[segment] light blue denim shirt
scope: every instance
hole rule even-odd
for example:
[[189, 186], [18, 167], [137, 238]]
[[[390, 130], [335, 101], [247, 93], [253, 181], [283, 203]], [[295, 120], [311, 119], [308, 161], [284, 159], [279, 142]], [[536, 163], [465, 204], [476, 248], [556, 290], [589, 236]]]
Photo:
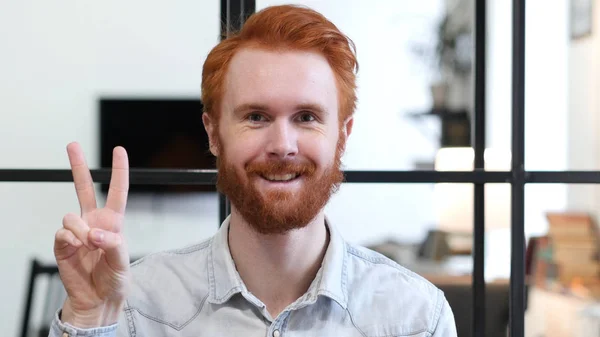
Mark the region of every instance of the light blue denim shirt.
[[453, 313], [442, 292], [428, 281], [376, 252], [347, 243], [333, 225], [327, 221], [330, 237], [330, 242], [321, 267], [307, 292], [273, 319], [265, 305], [246, 288], [236, 269], [229, 250], [227, 233], [229, 224], [228, 218], [212, 238], [202, 243], [182, 249], [151, 254], [132, 264], [133, 286], [118, 324], [92, 329], [77, 329], [60, 321], [57, 312], [50, 331], [50, 337], [77, 336], [106, 337], [110, 336], [129, 337], [205, 336], [284, 337], [312, 336], [383, 337], [405, 336], [418, 337], [452, 337], [457, 336]]

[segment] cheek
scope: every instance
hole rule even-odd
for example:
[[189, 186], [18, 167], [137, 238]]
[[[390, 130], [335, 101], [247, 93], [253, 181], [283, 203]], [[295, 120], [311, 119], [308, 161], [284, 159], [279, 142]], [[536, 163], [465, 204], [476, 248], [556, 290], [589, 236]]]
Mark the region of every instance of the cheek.
[[318, 137], [314, 136], [306, 139], [303, 143], [304, 143], [301, 149], [301, 154], [305, 157], [317, 164], [319, 170], [324, 170], [329, 167], [332, 163], [335, 157], [337, 145], [337, 139], [331, 139], [324, 137]]
[[255, 139], [237, 138], [234, 142], [230, 141], [225, 143], [223, 147], [225, 149], [226, 157], [227, 161], [234, 166], [239, 169], [243, 169], [245, 165], [255, 160], [260, 157], [263, 148], [260, 143], [255, 137]]

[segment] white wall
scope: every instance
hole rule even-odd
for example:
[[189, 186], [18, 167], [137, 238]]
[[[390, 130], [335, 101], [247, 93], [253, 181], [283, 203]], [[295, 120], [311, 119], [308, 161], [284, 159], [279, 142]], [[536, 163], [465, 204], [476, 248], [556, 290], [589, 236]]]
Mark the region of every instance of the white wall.
[[[176, 4], [162, 1], [101, 1], [93, 2], [71, 1], [51, 2], [31, 0], [4, 2], [0, 6], [0, 115], [0, 168], [69, 168], [65, 148], [69, 141], [77, 140], [82, 144], [91, 167], [98, 167], [98, 130], [96, 100], [101, 94], [122, 95], [199, 96], [202, 64], [207, 53], [218, 42], [220, 12], [219, 1], [180, 1]], [[0, 286], [0, 325], [5, 336], [15, 336], [20, 326], [29, 270], [29, 258], [37, 257], [51, 262], [54, 233], [60, 226], [64, 213], [79, 211], [72, 183], [0, 183], [0, 267], [1, 271]], [[216, 197], [188, 199], [166, 199], [158, 198], [131, 198], [126, 222], [126, 231], [133, 255], [180, 246], [209, 236], [216, 230], [218, 221]]]
[[[593, 6], [593, 20], [592, 35], [584, 37], [571, 41], [569, 52], [569, 76], [568, 80], [569, 104], [569, 170], [600, 170], [600, 138], [597, 134], [600, 129], [600, 102], [598, 98], [598, 89], [600, 85], [600, 6]], [[600, 187], [593, 185], [570, 185], [568, 191], [568, 199], [569, 207], [578, 210], [592, 212], [596, 219], [600, 219]]]
[[[566, 170], [568, 166], [567, 152], [568, 140], [568, 48], [569, 44], [568, 33], [568, 25], [569, 1], [527, 1], [526, 47], [525, 122], [525, 168], [532, 171], [539, 170]], [[530, 185], [526, 187], [526, 201], [525, 226], [528, 234], [538, 234], [547, 232], [547, 224], [544, 213], [550, 210], [565, 210], [567, 205], [566, 197], [567, 185], [548, 184], [546, 185]]]

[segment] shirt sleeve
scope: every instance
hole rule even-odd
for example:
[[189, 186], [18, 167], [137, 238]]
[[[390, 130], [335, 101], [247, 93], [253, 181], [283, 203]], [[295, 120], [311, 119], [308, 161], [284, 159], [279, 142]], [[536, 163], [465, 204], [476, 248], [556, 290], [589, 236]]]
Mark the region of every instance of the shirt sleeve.
[[442, 297], [443, 303], [440, 315], [435, 329], [431, 337], [457, 337], [457, 333], [455, 321], [453, 313], [451, 308], [448, 302], [445, 297]]
[[59, 318], [60, 308], [55, 314], [54, 318], [51, 324], [50, 329], [49, 337], [72, 337], [76, 336], [80, 337], [117, 337], [117, 329], [118, 323], [108, 326], [104, 327], [90, 328], [86, 329], [78, 328], [72, 326], [67, 323], [62, 322]]

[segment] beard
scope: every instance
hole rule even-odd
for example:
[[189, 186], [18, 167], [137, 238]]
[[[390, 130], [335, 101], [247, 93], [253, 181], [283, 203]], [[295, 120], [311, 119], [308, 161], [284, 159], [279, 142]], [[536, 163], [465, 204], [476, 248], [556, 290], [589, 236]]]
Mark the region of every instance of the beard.
[[[313, 162], [300, 162], [293, 160], [282, 160], [262, 162], [251, 162], [244, 167], [246, 179], [242, 178], [236, 171], [235, 167], [227, 160], [227, 155], [223, 151], [217, 158], [217, 189], [229, 198], [231, 202], [244, 219], [253, 229], [262, 234], [283, 234], [291, 230], [303, 228], [309, 224], [325, 206], [332, 195], [338, 191], [344, 177], [341, 167], [341, 158], [344, 148], [343, 139], [340, 134], [333, 164], [318, 176], [316, 172], [317, 165]], [[257, 184], [252, 182], [267, 175], [289, 174], [300, 175], [297, 179], [303, 179], [301, 187], [296, 191], [277, 190], [261, 193], [257, 188]]]

